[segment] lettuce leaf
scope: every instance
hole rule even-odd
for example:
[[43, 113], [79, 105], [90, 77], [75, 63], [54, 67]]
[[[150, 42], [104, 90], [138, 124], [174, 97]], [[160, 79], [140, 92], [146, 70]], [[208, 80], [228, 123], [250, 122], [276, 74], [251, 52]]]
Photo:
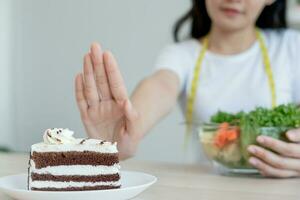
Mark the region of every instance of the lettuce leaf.
[[240, 142], [241, 152], [244, 159], [244, 160], [248, 160], [250, 156], [247, 149], [249, 145], [254, 144], [256, 144], [256, 139], [259, 134], [259, 127], [257, 123], [255, 121], [251, 120], [250, 116], [245, 116], [241, 119], [240, 127], [241, 131], [240, 134]]
[[212, 116], [210, 121], [214, 123], [221, 123], [225, 122], [229, 123], [233, 125], [240, 125], [243, 117], [247, 116], [251, 122], [256, 124], [261, 127], [286, 127], [295, 128], [300, 127], [300, 109], [297, 105], [293, 104], [283, 104], [271, 109], [261, 107], [257, 107], [257, 108], [250, 112], [246, 113], [242, 111], [236, 114], [232, 113], [225, 112], [219, 111], [214, 115]]

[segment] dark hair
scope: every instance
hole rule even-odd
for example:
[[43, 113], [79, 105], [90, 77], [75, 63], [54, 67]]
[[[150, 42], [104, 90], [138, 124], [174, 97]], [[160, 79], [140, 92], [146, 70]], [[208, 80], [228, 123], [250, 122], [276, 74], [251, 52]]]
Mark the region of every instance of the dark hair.
[[[176, 42], [180, 41], [179, 40], [179, 33], [182, 26], [191, 19], [191, 26], [190, 37], [198, 39], [208, 34], [210, 30], [211, 26], [211, 20], [206, 9], [205, 0], [192, 0], [192, 8], [185, 14], [175, 23], [173, 35]], [[276, 0], [272, 5], [266, 6], [257, 20], [256, 25], [260, 28], [287, 28], [286, 17], [286, 0]]]

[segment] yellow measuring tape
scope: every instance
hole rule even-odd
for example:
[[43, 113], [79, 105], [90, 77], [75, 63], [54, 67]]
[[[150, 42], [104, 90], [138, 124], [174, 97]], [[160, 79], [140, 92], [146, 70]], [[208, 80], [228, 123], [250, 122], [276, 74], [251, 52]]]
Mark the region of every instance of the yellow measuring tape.
[[[203, 46], [198, 57], [194, 70], [193, 77], [190, 89], [187, 100], [186, 109], [186, 132], [184, 146], [185, 147], [187, 146], [188, 140], [193, 128], [193, 114], [194, 104], [196, 97], [199, 79], [202, 65], [205, 55], [206, 52], [208, 48], [209, 39], [207, 35], [203, 41]], [[261, 32], [259, 29], [256, 29], [256, 36], [259, 43], [263, 59], [265, 69], [268, 79], [268, 83], [271, 91], [272, 107], [276, 107], [276, 95], [275, 84], [272, 71], [271, 66], [269, 55], [266, 45]]]
[[271, 93], [272, 105], [273, 109], [276, 106], [277, 102], [276, 95], [275, 84], [273, 75], [272, 71], [271, 64], [267, 48], [261, 32], [257, 29], [256, 32], [256, 36], [259, 42], [262, 53], [263, 59], [264, 64], [266, 73], [268, 78], [268, 81]]

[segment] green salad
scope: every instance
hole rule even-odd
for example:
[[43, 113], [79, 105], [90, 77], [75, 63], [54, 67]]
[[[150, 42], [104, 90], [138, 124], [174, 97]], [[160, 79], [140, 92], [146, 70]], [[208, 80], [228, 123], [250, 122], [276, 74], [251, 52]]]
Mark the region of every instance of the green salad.
[[247, 150], [247, 147], [252, 144], [257, 144], [256, 141], [257, 136], [261, 135], [265, 135], [282, 140], [287, 140], [285, 134], [288, 130], [300, 127], [300, 107], [294, 104], [288, 104], [286, 105], [281, 105], [271, 109], [259, 107], [250, 112], [229, 113], [220, 111], [211, 117], [211, 124], [208, 124], [203, 127], [203, 133], [201, 137], [201, 141], [207, 154], [220, 163], [226, 165], [227, 167], [240, 168], [249, 168], [248, 160], [250, 155]]

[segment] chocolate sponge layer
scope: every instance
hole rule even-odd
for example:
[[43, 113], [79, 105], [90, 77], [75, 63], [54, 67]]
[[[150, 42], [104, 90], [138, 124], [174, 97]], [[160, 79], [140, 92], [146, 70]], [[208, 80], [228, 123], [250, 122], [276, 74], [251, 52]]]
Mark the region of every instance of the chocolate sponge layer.
[[73, 175], [69, 176], [66, 175], [56, 176], [49, 174], [42, 174], [32, 173], [31, 176], [32, 181], [51, 181], [68, 182], [72, 181], [73, 182], [112, 182], [119, 181], [120, 179], [120, 175], [118, 174], [114, 174], [89, 176]]
[[43, 168], [49, 166], [70, 165], [91, 165], [95, 166], [100, 165], [111, 166], [117, 163], [119, 163], [118, 154], [116, 153], [101, 153], [88, 151], [80, 152], [72, 151], [68, 151], [70, 152], [33, 152], [31, 158], [35, 163], [35, 167], [38, 169]]

